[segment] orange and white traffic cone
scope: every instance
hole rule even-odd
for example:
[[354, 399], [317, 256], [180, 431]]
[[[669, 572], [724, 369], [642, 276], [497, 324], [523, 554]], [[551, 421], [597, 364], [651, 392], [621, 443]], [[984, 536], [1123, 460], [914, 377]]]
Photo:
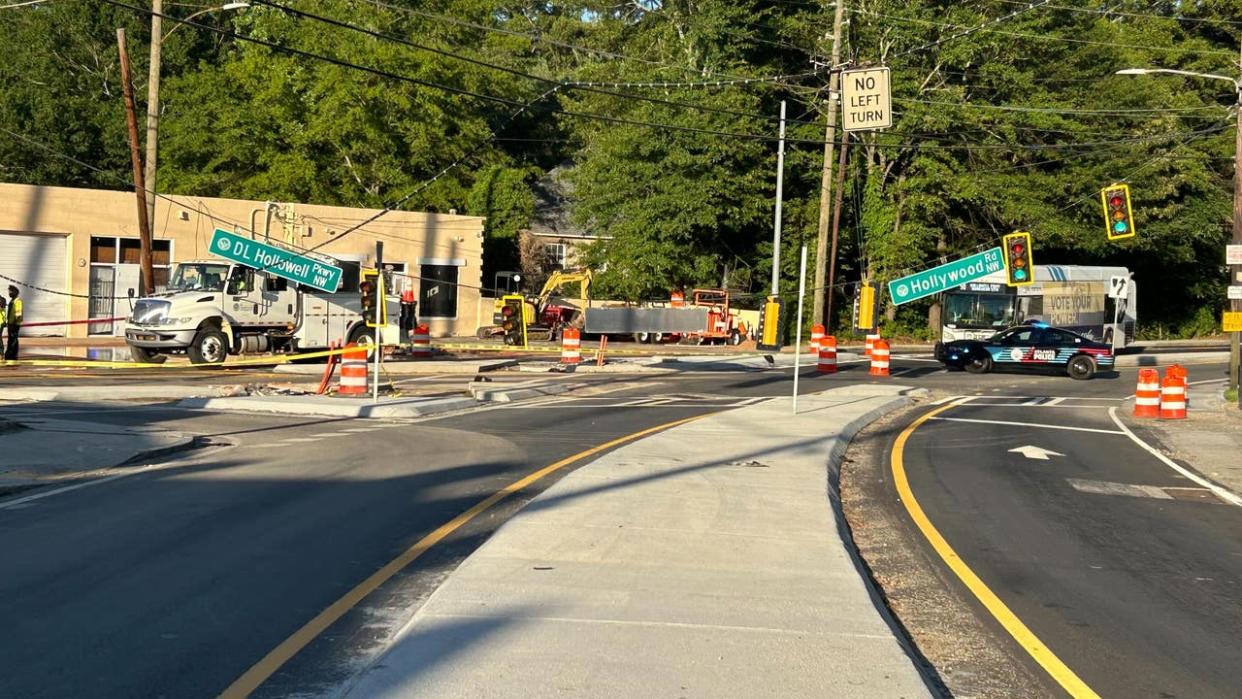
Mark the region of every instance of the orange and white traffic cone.
[[1144, 418], [1156, 418], [1160, 416], [1161, 390], [1159, 373], [1156, 369], [1145, 368], [1139, 370], [1135, 397], [1134, 416]]
[[414, 333], [412, 337], [412, 346], [409, 354], [414, 358], [419, 359], [430, 359], [432, 356], [431, 339], [429, 327], [428, 323], [420, 323], [416, 325]]
[[345, 349], [357, 348], [353, 351], [348, 351], [341, 355], [339, 395], [368, 395], [368, 349], [353, 343], [347, 345]]
[[890, 375], [890, 363], [889, 359], [890, 355], [889, 343], [882, 339], [877, 339], [874, 344], [871, 351], [871, 359], [869, 373], [872, 376], [887, 377]]
[[829, 374], [837, 372], [837, 342], [834, 336], [829, 335], [822, 337], [818, 350], [818, 355], [817, 372], [820, 374]]
[[577, 328], [571, 327], [565, 327], [562, 333], [562, 347], [560, 363], [567, 365], [576, 365], [581, 362], [580, 341], [581, 332]]
[[869, 358], [871, 357], [876, 341], [881, 340], [881, 335], [877, 333], [867, 333], [865, 340], [865, 355]]
[[1169, 375], [1167, 372], [1161, 384], [1161, 398], [1159, 414], [1159, 419], [1183, 419], [1187, 418], [1186, 401], [1186, 388], [1182, 379], [1175, 375]]
[[811, 353], [816, 353], [821, 347], [821, 342], [825, 335], [825, 327], [821, 324], [814, 324], [811, 329], [810, 344], [808, 350]]

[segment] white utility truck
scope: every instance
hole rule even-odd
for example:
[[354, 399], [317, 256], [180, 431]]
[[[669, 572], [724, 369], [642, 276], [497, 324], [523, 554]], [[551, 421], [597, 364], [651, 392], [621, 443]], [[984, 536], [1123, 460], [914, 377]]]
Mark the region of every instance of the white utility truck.
[[[331, 341], [374, 342], [376, 329], [368, 328], [363, 318], [361, 295], [356, 291], [323, 293], [250, 265], [219, 260], [200, 260], [177, 263], [171, 272], [165, 293], [136, 300], [124, 335], [136, 362], [163, 362], [169, 354], [186, 354], [193, 364], [220, 364], [231, 354], [267, 353], [296, 353], [326, 349]], [[398, 320], [401, 316], [398, 298], [388, 296], [387, 325], [379, 329], [382, 344], [396, 344], [401, 340]]]

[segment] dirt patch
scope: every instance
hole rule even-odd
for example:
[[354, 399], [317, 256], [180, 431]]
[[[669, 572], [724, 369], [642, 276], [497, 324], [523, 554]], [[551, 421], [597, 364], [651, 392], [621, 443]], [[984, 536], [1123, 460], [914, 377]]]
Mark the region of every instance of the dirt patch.
[[914, 647], [934, 669], [948, 694], [957, 697], [1020, 699], [1059, 696], [1061, 692], [974, 599], [928, 545], [896, 495], [889, 468], [889, 451], [895, 436], [918, 414], [928, 409], [924, 401], [874, 423], [853, 439], [841, 467], [841, 494], [844, 512], [857, 548], [878, 589]]

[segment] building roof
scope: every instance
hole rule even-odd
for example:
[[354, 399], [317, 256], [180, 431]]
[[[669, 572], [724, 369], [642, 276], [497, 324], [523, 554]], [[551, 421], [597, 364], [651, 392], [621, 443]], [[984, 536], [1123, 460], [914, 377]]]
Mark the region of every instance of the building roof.
[[568, 179], [569, 164], [562, 164], [552, 169], [532, 185], [535, 202], [533, 216], [527, 231], [535, 236], [589, 239], [607, 239], [611, 236], [600, 236], [572, 222], [573, 204], [573, 185]]

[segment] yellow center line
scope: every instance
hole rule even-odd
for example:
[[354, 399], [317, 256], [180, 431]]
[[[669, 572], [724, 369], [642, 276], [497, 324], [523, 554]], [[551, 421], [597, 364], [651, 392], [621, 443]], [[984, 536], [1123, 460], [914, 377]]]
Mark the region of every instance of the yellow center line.
[[322, 611], [266, 655], [221, 693], [221, 699], [235, 699], [248, 696], [285, 664], [330, 626], [346, 614], [365, 598], [432, 547], [475, 518], [501, 501], [560, 469], [611, 448], [645, 436], [705, 417], [708, 413], [669, 422], [626, 435], [574, 454], [531, 473], [489, 496], [428, 534]]
[[958, 405], [958, 400], [925, 413], [903, 430], [894, 443], [891, 453], [891, 467], [898, 495], [913, 520], [936, 552], [961, 581], [1026, 652], [1075, 699], [1099, 699], [1098, 694], [1087, 685], [1036, 636], [973, 571], [959, 556], [930, 521], [912, 492], [906, 474], [903, 457], [904, 447], [914, 431], [933, 417]]

